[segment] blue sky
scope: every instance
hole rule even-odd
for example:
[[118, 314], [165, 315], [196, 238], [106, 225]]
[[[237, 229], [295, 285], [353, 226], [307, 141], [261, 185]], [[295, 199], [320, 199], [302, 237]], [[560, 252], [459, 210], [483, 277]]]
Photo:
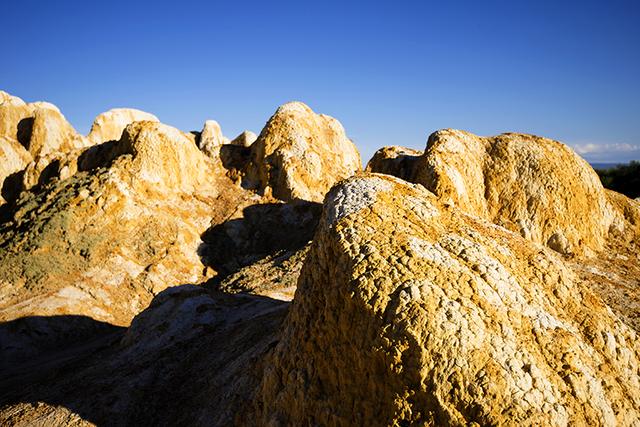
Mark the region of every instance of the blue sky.
[[436, 129], [452, 127], [486, 136], [512, 130], [555, 138], [575, 147], [587, 159], [594, 162], [640, 160], [640, 1], [510, 1], [230, 2], [76, 2], [4, 1], [0, 7], [3, 30], [0, 72], [0, 88], [27, 101], [46, 100], [55, 103], [79, 132], [87, 132], [95, 115], [114, 107], [133, 107], [152, 112], [164, 122], [185, 130], [199, 130], [206, 119], [216, 119], [230, 138], [247, 128], [257, 133], [279, 105], [291, 100], [303, 101], [316, 111], [338, 117], [366, 160], [381, 146], [395, 144], [424, 149], [427, 136]]

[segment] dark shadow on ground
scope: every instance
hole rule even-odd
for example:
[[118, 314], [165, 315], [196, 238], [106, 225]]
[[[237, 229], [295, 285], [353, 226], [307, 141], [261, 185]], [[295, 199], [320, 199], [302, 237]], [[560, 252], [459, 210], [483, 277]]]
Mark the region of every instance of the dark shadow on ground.
[[[33, 349], [41, 353], [38, 358], [26, 358], [12, 366], [0, 381], [0, 422], [8, 411], [14, 413], [24, 404], [30, 405], [20, 416], [23, 423], [37, 420], [35, 403], [42, 402], [53, 407], [61, 406], [99, 426], [124, 425], [227, 425], [245, 406], [260, 377], [260, 360], [277, 342], [277, 331], [287, 312], [289, 303], [260, 296], [224, 294], [193, 285], [183, 285], [170, 288], [156, 296], [150, 306], [136, 317], [127, 331], [81, 316], [28, 317], [0, 325], [0, 329], [15, 337], [23, 330]], [[76, 328], [91, 330], [95, 333], [70, 345], [65, 334], [72, 333]], [[63, 331], [59, 341], [45, 335], [42, 343], [38, 339], [40, 329]]]
[[312, 239], [322, 211], [322, 204], [304, 201], [295, 201], [288, 203], [255, 204], [244, 209], [242, 218], [232, 219], [209, 229], [201, 236], [203, 242], [200, 246], [198, 253], [204, 265], [212, 267], [218, 274], [215, 279], [219, 281], [242, 268], [255, 262], [283, 251], [295, 251], [302, 248]]

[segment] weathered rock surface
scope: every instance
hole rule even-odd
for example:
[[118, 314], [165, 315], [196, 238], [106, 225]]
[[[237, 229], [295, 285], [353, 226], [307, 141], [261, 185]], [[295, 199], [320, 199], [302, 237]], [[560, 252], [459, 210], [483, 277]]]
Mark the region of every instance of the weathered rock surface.
[[[85, 148], [90, 144], [86, 138], [78, 134], [54, 105], [44, 102], [25, 103], [17, 97], [13, 97], [3, 92], [0, 102], [0, 149], [7, 161], [6, 165], [0, 166], [0, 184], [3, 188], [2, 193], [5, 200], [14, 200], [19, 193], [47, 180], [51, 174], [49, 169], [52, 162], [59, 161], [72, 152]], [[11, 179], [5, 181], [11, 175]]]
[[54, 105], [29, 103], [0, 91], [0, 177], [8, 202], [0, 207], [0, 425], [514, 425], [635, 425], [640, 409], [640, 203], [599, 187], [591, 170], [558, 142], [514, 133], [486, 139], [456, 130], [434, 133], [425, 153], [393, 146], [379, 150], [366, 168], [399, 176], [415, 185], [384, 175], [357, 175], [337, 185], [319, 206], [328, 188], [360, 170], [359, 155], [337, 120], [314, 113], [301, 102], [280, 106], [257, 140], [247, 131], [229, 143], [215, 122], [207, 122], [202, 132], [184, 133], [134, 110], [112, 110], [98, 117], [87, 139], [77, 134]]
[[158, 118], [152, 114], [135, 109], [125, 108], [116, 108], [100, 114], [95, 118], [87, 138], [93, 145], [109, 141], [115, 141], [120, 140], [124, 130], [129, 124], [139, 121], [148, 121], [159, 122]]
[[258, 399], [258, 424], [365, 425], [461, 425], [530, 424], [553, 425], [631, 425], [638, 420], [640, 408], [640, 345], [636, 333], [622, 322], [553, 254], [503, 229], [447, 206], [426, 190], [383, 175], [354, 178], [332, 190], [326, 200], [323, 217], [301, 275], [296, 296], [273, 354], [267, 359]]
[[81, 425], [191, 425], [197, 426], [230, 425], [247, 404], [246, 399], [255, 388], [256, 380], [249, 370], [273, 344], [274, 334], [286, 313], [288, 303], [251, 295], [232, 295], [209, 291], [199, 286], [184, 285], [168, 289], [157, 296], [146, 310], [136, 317], [128, 330], [99, 334], [93, 337], [94, 346], [88, 351], [49, 352], [46, 359], [50, 371], [39, 372], [25, 365], [16, 375], [3, 378], [0, 371], [0, 425], [33, 425], [38, 422], [61, 426], [71, 422]]
[[8, 182], [5, 189], [5, 180], [15, 174], [23, 170], [28, 165], [31, 160], [31, 156], [25, 148], [15, 140], [2, 137], [0, 137], [0, 205], [5, 202], [5, 197], [10, 198], [15, 197], [16, 192], [13, 188], [17, 186], [12, 182]]
[[81, 315], [116, 325], [127, 325], [132, 317], [149, 304], [153, 296], [169, 286], [207, 281], [216, 272], [203, 264], [197, 250], [202, 243], [200, 237], [210, 226], [230, 215], [243, 200], [252, 196], [230, 183], [223, 175], [216, 175], [212, 164], [182, 132], [156, 122], [136, 122], [127, 127], [121, 140], [102, 149], [104, 163], [60, 181], [55, 181], [36, 192], [26, 193], [17, 202], [10, 221], [0, 225], [0, 320], [7, 321], [26, 316]]
[[487, 138], [456, 130], [442, 130], [430, 135], [425, 153], [416, 159], [412, 169], [405, 167], [403, 162], [410, 160], [406, 155], [398, 156], [401, 160], [393, 162], [381, 162], [379, 156], [372, 159], [369, 170], [373, 172], [389, 173], [414, 183], [420, 183], [440, 197], [468, 213], [481, 217], [520, 234], [529, 240], [546, 245], [561, 253], [580, 255], [589, 254], [602, 249], [612, 226], [621, 227], [622, 213], [615, 210], [608, 200], [598, 176], [588, 164], [564, 144], [546, 138], [512, 133]]
[[348, 177], [361, 170], [360, 156], [354, 144], [348, 139], [342, 126], [336, 119], [322, 114], [316, 114], [307, 106], [299, 102], [291, 102], [280, 107], [270, 119], [258, 138], [252, 145], [252, 161], [248, 167], [245, 181], [249, 187], [271, 191], [276, 198], [287, 201], [297, 199], [318, 202], [322, 201], [327, 191], [338, 181]]

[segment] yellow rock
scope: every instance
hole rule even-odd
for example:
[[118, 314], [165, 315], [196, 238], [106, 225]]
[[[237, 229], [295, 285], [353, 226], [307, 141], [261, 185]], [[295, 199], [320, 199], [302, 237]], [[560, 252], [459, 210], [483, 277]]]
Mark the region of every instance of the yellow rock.
[[152, 114], [135, 109], [125, 108], [116, 108], [100, 114], [95, 119], [87, 137], [92, 145], [108, 141], [116, 140], [120, 139], [125, 128], [128, 124], [138, 121], [151, 121], [158, 122], [157, 117]]
[[339, 180], [346, 178], [361, 170], [360, 156], [354, 144], [348, 139], [342, 126], [335, 118], [315, 113], [305, 104], [298, 102], [290, 102], [280, 107], [270, 119], [258, 138], [252, 145], [252, 158], [245, 180], [251, 187], [269, 191], [276, 197], [285, 201], [297, 199], [319, 202], [323, 200], [325, 193]]
[[246, 417], [261, 425], [630, 425], [640, 417], [640, 344], [635, 332], [627, 326], [565, 266], [560, 256], [499, 227], [447, 205], [425, 189], [383, 174], [354, 177], [333, 188], [326, 199], [323, 216], [302, 271], [295, 298], [273, 353], [262, 364], [265, 368], [255, 407], [257, 412]]

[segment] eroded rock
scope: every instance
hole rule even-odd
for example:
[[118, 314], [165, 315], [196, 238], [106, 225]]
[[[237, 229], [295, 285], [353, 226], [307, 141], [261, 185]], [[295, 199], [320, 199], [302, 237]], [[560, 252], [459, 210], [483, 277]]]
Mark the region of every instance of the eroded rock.
[[96, 117], [87, 136], [88, 140], [94, 145], [104, 142], [121, 140], [124, 129], [130, 124], [139, 121], [146, 121], [159, 122], [158, 118], [154, 115], [140, 110], [128, 108], [116, 108], [100, 114]]
[[588, 163], [567, 146], [557, 141], [530, 135], [510, 133], [492, 137], [480, 137], [467, 132], [448, 129], [436, 132], [430, 135], [424, 155], [411, 159], [412, 167], [404, 165], [408, 157], [396, 156], [396, 160], [382, 161], [382, 157], [395, 157], [382, 150], [373, 158], [368, 170], [394, 175], [411, 182], [420, 183], [444, 200], [473, 215], [479, 216], [515, 232], [530, 240], [550, 247], [566, 255], [591, 255], [604, 247], [611, 225], [621, 218], [621, 212], [615, 210], [608, 200], [599, 178]]
[[547, 425], [629, 425], [638, 420], [640, 405], [639, 359], [640, 346], [636, 333], [623, 323], [563, 263], [562, 259], [506, 230], [444, 204], [424, 188], [382, 175], [354, 177], [333, 189], [325, 202], [323, 218], [304, 266], [293, 305], [283, 327], [279, 343], [267, 361], [257, 401], [257, 424], [384, 425], [422, 424], [431, 425], [487, 425], [529, 423]]
[[297, 199], [316, 202], [322, 201], [327, 191], [338, 181], [348, 177], [361, 170], [360, 156], [354, 144], [348, 139], [342, 126], [336, 119], [322, 114], [316, 114], [305, 104], [298, 102], [291, 102], [280, 107], [270, 119], [258, 138], [252, 145], [252, 160], [247, 169], [245, 180], [250, 188], [269, 189], [276, 198], [287, 201]]

